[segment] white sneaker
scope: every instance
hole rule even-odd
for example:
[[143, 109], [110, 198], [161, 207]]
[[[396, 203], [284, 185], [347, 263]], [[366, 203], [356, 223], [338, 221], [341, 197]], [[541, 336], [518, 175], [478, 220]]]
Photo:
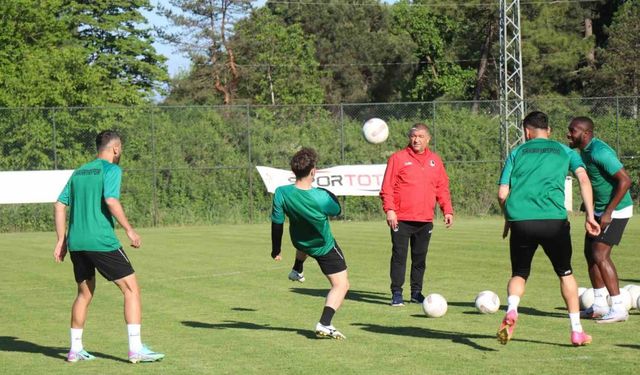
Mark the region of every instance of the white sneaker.
[[608, 323], [623, 322], [627, 320], [629, 316], [628, 311], [627, 313], [626, 309], [621, 311], [619, 310], [610, 309], [609, 312], [596, 321], [596, 323]]
[[586, 309], [582, 311], [580, 311], [580, 318], [583, 319], [598, 319], [604, 316], [608, 313], [609, 313], [610, 308], [607, 306], [602, 306], [594, 304], [593, 305]]
[[331, 325], [327, 326], [320, 324], [322, 323], [317, 323], [315, 331], [317, 337], [326, 338], [338, 339], [339, 340], [346, 339], [346, 337], [333, 326]]
[[302, 272], [300, 273], [294, 270], [292, 270], [289, 274], [288, 276], [289, 280], [293, 281], [304, 282], [305, 280], [305, 278]]

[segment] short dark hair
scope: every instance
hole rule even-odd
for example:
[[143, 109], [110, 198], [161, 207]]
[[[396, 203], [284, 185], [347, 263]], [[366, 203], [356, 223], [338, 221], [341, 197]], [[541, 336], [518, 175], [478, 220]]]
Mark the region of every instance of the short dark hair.
[[585, 126], [585, 130], [593, 132], [594, 127], [594, 123], [593, 122], [589, 117], [583, 116], [577, 116], [579, 117], [575, 117], [571, 120], [570, 124], [577, 123], [586, 125]]
[[312, 169], [316, 167], [316, 165], [318, 158], [317, 152], [314, 149], [305, 147], [298, 151], [292, 158], [290, 163], [291, 169], [295, 175], [297, 180], [305, 177], [309, 175]]
[[528, 114], [524, 119], [522, 123], [523, 127], [541, 129], [549, 129], [548, 120], [548, 116], [544, 113], [539, 111], [535, 111]]
[[96, 138], [96, 145], [97, 151], [101, 151], [104, 150], [107, 145], [112, 141], [117, 139], [120, 140], [121, 138], [119, 134], [115, 131], [111, 130], [106, 130], [99, 133]]

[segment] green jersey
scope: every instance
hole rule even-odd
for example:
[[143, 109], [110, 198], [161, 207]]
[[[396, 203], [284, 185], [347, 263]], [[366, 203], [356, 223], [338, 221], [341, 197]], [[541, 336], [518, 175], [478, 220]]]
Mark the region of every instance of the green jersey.
[[585, 167], [579, 155], [567, 146], [558, 142], [542, 138], [535, 138], [519, 146], [512, 151], [506, 161], [499, 181], [499, 185], [510, 185], [510, 192], [505, 205], [507, 221], [516, 221], [550, 219], [567, 219], [567, 213], [564, 205], [565, 193], [565, 181], [568, 169], [575, 173], [579, 167]]
[[105, 201], [106, 197], [119, 199], [122, 173], [121, 168], [117, 165], [102, 159], [97, 159], [93, 161], [83, 165], [74, 172], [59, 196], [58, 201], [70, 207], [70, 214], [68, 236], [68, 250], [73, 251], [110, 251], [118, 249], [121, 245], [114, 232], [114, 221]]
[[340, 206], [334, 196], [324, 189], [314, 188], [303, 190], [292, 184], [277, 188], [274, 195], [271, 219], [273, 223], [283, 224], [285, 220], [285, 214], [290, 218], [289, 230], [292, 243], [295, 248], [312, 256], [321, 256], [326, 254], [333, 248], [335, 241], [329, 226], [328, 216], [337, 216], [341, 211]]
[[[581, 151], [581, 156], [584, 163], [592, 185], [594, 197], [594, 208], [596, 212], [603, 212], [615, 194], [615, 189], [618, 182], [612, 177], [624, 167], [617, 157], [615, 152], [611, 147], [601, 140], [597, 138], [593, 138], [585, 148]], [[628, 190], [615, 209], [620, 210], [634, 204]]]

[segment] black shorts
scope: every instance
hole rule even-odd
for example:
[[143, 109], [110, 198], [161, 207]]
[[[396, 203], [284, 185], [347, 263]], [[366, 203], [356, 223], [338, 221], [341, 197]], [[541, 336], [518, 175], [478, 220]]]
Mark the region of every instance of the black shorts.
[[511, 222], [510, 251], [512, 270], [512, 276], [519, 276], [527, 279], [530, 273], [532, 260], [538, 245], [542, 246], [545, 253], [552, 263], [554, 270], [558, 276], [567, 276], [572, 274], [571, 262], [572, 248], [570, 233], [570, 225], [568, 221], [564, 219], [550, 219], [548, 220], [537, 220], [515, 221]]
[[322, 271], [324, 275], [330, 275], [341, 272], [347, 269], [347, 267], [343, 253], [336, 242], [333, 247], [327, 254], [320, 256], [312, 256], [316, 260]]
[[[607, 244], [611, 246], [620, 244], [621, 239], [625, 228], [629, 220], [627, 217], [623, 219], [612, 219], [609, 225], [605, 228], [601, 228], [601, 233], [596, 237], [591, 237], [587, 234], [585, 238], [585, 244], [588, 242], [602, 242]], [[599, 224], [601, 217], [596, 216], [596, 220]]]
[[123, 249], [119, 249], [111, 251], [70, 251], [70, 255], [73, 265], [75, 279], [77, 283], [94, 278], [96, 268], [99, 273], [109, 281], [117, 280], [130, 275], [134, 273], [132, 266]]

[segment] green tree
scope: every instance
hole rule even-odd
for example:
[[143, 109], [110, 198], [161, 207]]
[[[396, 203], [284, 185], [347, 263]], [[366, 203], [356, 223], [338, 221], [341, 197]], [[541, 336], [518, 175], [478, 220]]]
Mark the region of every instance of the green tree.
[[315, 45], [312, 37], [306, 37], [300, 25], [286, 25], [278, 18], [271, 14], [267, 8], [262, 8], [253, 12], [251, 16], [239, 22], [236, 26], [234, 41], [242, 76], [239, 90], [240, 94], [250, 99], [257, 104], [309, 104], [322, 103], [324, 94], [322, 88], [319, 84], [320, 78], [319, 64], [315, 59]]
[[288, 25], [299, 24], [307, 35], [313, 36], [315, 40], [316, 59], [320, 64], [323, 73], [321, 82], [325, 93], [325, 103], [351, 102], [383, 102], [396, 100], [401, 98], [404, 83], [411, 77], [412, 68], [410, 64], [418, 62], [412, 54], [413, 44], [408, 35], [391, 33], [391, 19], [388, 5], [383, 5], [377, 0], [364, 0], [354, 3], [337, 0], [329, 0], [322, 2], [313, 2], [304, 4], [273, 2], [267, 2], [267, 7]]
[[615, 13], [611, 26], [605, 29], [608, 39], [605, 46], [597, 51], [600, 65], [594, 75], [595, 86], [599, 88], [599, 92], [604, 95], [627, 95], [638, 96], [640, 92], [639, 88], [640, 84], [640, 3], [633, 1], [627, 1]]
[[185, 84], [190, 85], [197, 83], [199, 87], [209, 88], [211, 97], [222, 96], [223, 104], [232, 104], [235, 97], [240, 78], [240, 74], [234, 49], [230, 42], [234, 22], [240, 17], [244, 17], [251, 8], [251, 0], [222, 0], [218, 1], [204, 0], [169, 0], [170, 7], [158, 6], [159, 13], [169, 19], [174, 26], [178, 27], [180, 31], [172, 33], [162, 29], [156, 29], [160, 37], [176, 45], [182, 51], [188, 54], [192, 61], [192, 70], [189, 79], [195, 82]]
[[437, 13], [423, 1], [417, 1], [413, 3], [404, 0], [395, 4], [392, 8], [394, 23], [394, 30], [401, 35], [408, 35], [415, 46], [414, 51], [415, 59], [421, 62], [419, 67], [414, 70], [413, 82], [409, 83], [407, 95], [410, 100], [431, 100], [442, 97], [463, 99], [472, 88], [475, 80], [476, 73], [474, 68], [461, 66], [457, 61], [457, 57], [455, 53], [450, 47], [456, 33], [460, 31], [461, 24], [447, 14]]
[[0, 20], [0, 106], [82, 106], [112, 104], [138, 104], [148, 101], [157, 87], [167, 78], [163, 64], [164, 58], [156, 54], [151, 45], [152, 41], [147, 31], [138, 28], [144, 21], [137, 8], [148, 6], [148, 1], [92, 2], [53, 0], [44, 2], [33, 0], [2, 0], [3, 16]]

